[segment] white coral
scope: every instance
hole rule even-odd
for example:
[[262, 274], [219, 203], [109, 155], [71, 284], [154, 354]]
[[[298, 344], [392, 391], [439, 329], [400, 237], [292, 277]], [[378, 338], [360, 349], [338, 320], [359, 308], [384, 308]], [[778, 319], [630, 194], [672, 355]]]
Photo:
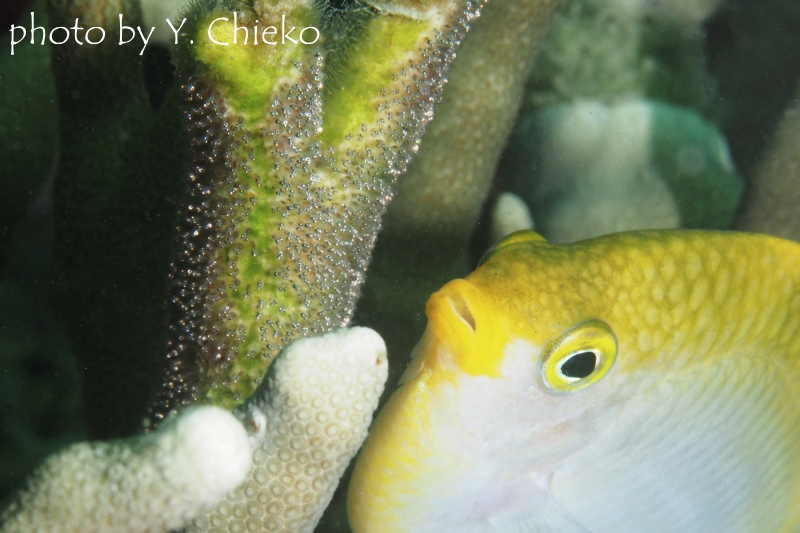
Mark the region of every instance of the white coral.
[[167, 421], [156, 433], [117, 441], [76, 444], [48, 458], [29, 480], [28, 486], [3, 513], [0, 533], [162, 533], [182, 527], [226, 496], [212, 511], [196, 519], [189, 531], [235, 532], [248, 531], [311, 532], [327, 506], [343, 472], [365, 438], [389, 371], [385, 345], [379, 335], [366, 327], [332, 331], [320, 337], [298, 340], [285, 349], [272, 365], [261, 388], [233, 415], [214, 407], [195, 407]]
[[367, 328], [353, 328], [334, 331], [318, 337], [298, 340], [289, 346], [271, 366], [264, 383], [248, 401], [234, 412], [248, 429], [254, 450], [253, 467], [246, 481], [231, 493], [211, 512], [195, 521], [188, 532], [220, 532], [259, 531], [303, 533], [312, 531], [326, 508], [346, 467], [364, 440], [386, 380], [388, 369], [385, 344], [378, 334]]
[[216, 407], [198, 407], [167, 421], [156, 433], [117, 441], [79, 443], [49, 457], [29, 479], [28, 486], [3, 513], [1, 533], [160, 533], [180, 527], [215, 503], [230, 490], [241, 483], [251, 466], [251, 451], [244, 428], [230, 413]]

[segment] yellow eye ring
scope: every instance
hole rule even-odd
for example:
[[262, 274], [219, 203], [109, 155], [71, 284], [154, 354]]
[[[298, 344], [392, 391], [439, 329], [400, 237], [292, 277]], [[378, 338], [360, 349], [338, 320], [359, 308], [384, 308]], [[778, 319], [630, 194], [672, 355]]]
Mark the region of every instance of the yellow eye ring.
[[557, 394], [569, 394], [583, 389], [599, 381], [612, 368], [617, 352], [617, 341], [612, 329], [604, 322], [597, 320], [591, 320], [576, 326], [548, 344], [543, 350], [538, 363], [537, 375], [540, 385], [549, 392]]

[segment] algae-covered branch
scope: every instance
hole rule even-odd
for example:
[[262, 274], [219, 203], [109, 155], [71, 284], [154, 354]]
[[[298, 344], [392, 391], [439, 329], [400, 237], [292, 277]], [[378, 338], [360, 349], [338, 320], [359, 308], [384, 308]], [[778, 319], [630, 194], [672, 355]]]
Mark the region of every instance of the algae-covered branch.
[[[383, 213], [392, 195], [396, 177], [404, 171], [432, 114], [453, 55], [479, 5], [468, 2], [431, 2], [424, 11], [390, 13], [377, 8], [330, 14], [313, 2], [194, 5], [175, 56], [189, 105], [185, 115], [192, 133], [193, 162], [189, 177], [189, 199], [182, 208], [179, 251], [172, 266], [170, 300], [170, 375], [157, 412], [160, 417], [181, 402], [196, 400], [232, 407], [254, 392], [275, 354], [292, 340], [349, 324]], [[326, 36], [323, 41], [281, 40], [281, 46], [258, 45], [248, 31], [278, 19], [283, 29], [321, 27]], [[346, 41], [336, 34], [353, 25]]]

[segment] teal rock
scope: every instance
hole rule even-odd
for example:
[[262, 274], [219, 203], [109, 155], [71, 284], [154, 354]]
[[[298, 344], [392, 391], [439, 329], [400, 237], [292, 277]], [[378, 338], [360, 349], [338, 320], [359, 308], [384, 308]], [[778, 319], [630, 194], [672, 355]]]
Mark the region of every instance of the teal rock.
[[743, 181], [736, 172], [725, 139], [717, 127], [691, 110], [660, 103], [651, 103], [651, 128], [650, 163], [669, 187], [681, 215], [681, 228], [730, 229], [744, 189]]

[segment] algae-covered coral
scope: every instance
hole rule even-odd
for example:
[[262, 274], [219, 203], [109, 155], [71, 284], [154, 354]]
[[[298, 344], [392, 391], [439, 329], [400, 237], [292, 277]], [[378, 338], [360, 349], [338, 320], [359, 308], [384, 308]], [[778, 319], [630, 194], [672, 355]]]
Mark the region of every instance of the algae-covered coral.
[[[465, 275], [490, 242], [485, 227], [495, 199], [511, 181], [512, 163], [536, 154], [523, 147], [547, 129], [567, 131], [565, 117], [593, 108], [608, 116], [632, 108], [652, 110], [639, 142], [625, 144], [637, 166], [624, 168], [625, 184], [660, 183], [660, 196], [626, 184], [569, 190], [577, 215], [567, 229], [575, 236], [591, 219], [582, 208], [597, 209], [606, 221], [630, 220], [629, 208], [650, 215], [664, 208], [672, 225], [729, 227], [742, 187], [726, 156], [724, 133], [745, 179], [751, 169], [740, 162], [750, 126], [732, 122], [741, 110], [732, 83], [736, 56], [766, 49], [793, 69], [791, 46], [753, 46], [777, 19], [791, 20], [791, 6], [743, 7], [741, 1], [625, 2], [566, 1], [548, 39], [544, 38], [562, 2], [549, 0], [429, 1], [198, 1], [183, 7], [159, 3], [179, 31], [174, 35], [150, 2], [49, 0], [32, 6], [41, 25], [105, 28], [106, 45], [32, 45], [26, 40], [0, 64], [3, 117], [2, 162], [4, 228], [17, 239], [3, 237], [3, 287], [24, 279], [25, 289], [2, 292], [11, 317], [24, 299], [47, 318], [45, 331], [56, 332], [38, 355], [58, 354], [70, 403], [62, 420], [86, 419], [65, 430], [48, 418], [53, 409], [31, 410], [30, 434], [48, 444], [21, 452], [0, 443], [3, 457], [42, 455], [66, 440], [128, 437], [140, 431], [144, 417], [152, 424], [188, 402], [240, 405], [260, 386], [270, 361], [291, 341], [354, 322], [374, 327], [388, 342], [392, 386], [423, 326], [425, 297], [448, 279]], [[40, 330], [34, 310], [2, 330], [22, 362], [33, 359], [32, 344], [15, 342], [14, 335]], [[127, 27], [156, 28], [170, 49], [154, 43], [118, 46], [120, 15]], [[46, 254], [25, 254], [25, 245], [49, 251], [48, 243], [19, 224], [24, 205], [39, 193], [36, 209], [29, 210], [27, 227], [53, 227], [52, 268]], [[271, 48], [270, 20], [288, 22], [296, 39]], [[553, 201], [528, 207], [537, 227], [547, 232]], [[345, 531], [336, 497], [320, 529]], [[559, 153], [563, 163], [573, 162], [575, 144], [586, 136], [569, 134]], [[607, 180], [614, 173], [592, 156], [582, 171]], [[547, 125], [528, 137], [520, 125], [506, 142], [521, 106], [524, 118], [517, 123]], [[627, 137], [612, 130], [601, 134], [608, 146], [623, 146]], [[3, 404], [3, 419], [16, 423], [24, 413]], [[742, 23], [746, 11], [763, 14], [759, 25]], [[611, 191], [623, 192], [611, 211], [604, 201]], [[529, 172], [539, 185], [548, 183], [533, 165]], [[10, 479], [0, 493], [9, 492], [23, 472]], [[82, 403], [73, 377], [75, 367], [80, 376]], [[0, 348], [5, 362], [13, 359], [11, 348]], [[759, 211], [762, 220], [776, 214], [768, 207]], [[727, 23], [737, 28], [733, 38], [723, 31]], [[30, 12], [14, 23], [30, 25]], [[626, 194], [644, 191], [641, 203]], [[559, 171], [548, 178], [561, 186]]]
[[[403, 172], [431, 115], [451, 59], [479, 5], [468, 2], [427, 2], [408, 13], [380, 3], [368, 14], [355, 14], [359, 27], [342, 51], [334, 45], [292, 43], [258, 48], [251, 39], [224, 47], [214, 43], [229, 40], [236, 25], [257, 27], [259, 19], [305, 29], [327, 22], [311, 1], [275, 5], [258, 1], [250, 9], [223, 3], [191, 13], [183, 41], [204, 43], [181, 47], [177, 56], [191, 108], [186, 114], [193, 134], [196, 155], [190, 177], [192, 196], [185, 208], [181, 250], [172, 270], [173, 308], [169, 356], [173, 367], [161, 412], [172, 407], [173, 397], [191, 386], [190, 397], [232, 407], [251, 394], [277, 351], [293, 339], [348, 324], [385, 206], [391, 197], [394, 178]], [[186, 367], [201, 361], [196, 383], [184, 386]], [[346, 20], [327, 23], [331, 27], [357, 22]]]

